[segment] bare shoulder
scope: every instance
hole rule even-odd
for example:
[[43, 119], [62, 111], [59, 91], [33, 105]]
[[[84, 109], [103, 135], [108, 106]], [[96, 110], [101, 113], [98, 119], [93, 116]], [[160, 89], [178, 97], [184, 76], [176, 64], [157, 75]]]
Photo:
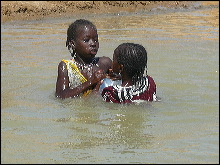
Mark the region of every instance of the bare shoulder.
[[66, 66], [66, 63], [64, 61], [60, 61], [58, 65], [58, 67]]
[[99, 60], [98, 64], [100, 67], [102, 69], [106, 72], [108, 72], [109, 68], [110, 70], [112, 66], [112, 60], [108, 57], [102, 56], [104, 57], [100, 57]]
[[67, 75], [67, 67], [65, 62], [63, 61], [61, 61], [58, 65], [58, 76], [63, 74], [66, 75]]

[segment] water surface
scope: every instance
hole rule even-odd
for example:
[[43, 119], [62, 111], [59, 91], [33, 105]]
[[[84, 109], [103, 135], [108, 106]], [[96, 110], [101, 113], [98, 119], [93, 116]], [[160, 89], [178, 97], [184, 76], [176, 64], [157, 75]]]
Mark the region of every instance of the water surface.
[[[134, 13], [123, 12], [112, 14], [80, 15], [69, 18], [60, 18], [31, 21], [8, 22], [1, 25], [1, 127], [1, 157], [2, 163], [158, 163], [219, 163], [219, 7], [205, 7], [197, 9], [173, 10], [166, 9], [162, 10], [155, 9], [151, 12], [142, 11]], [[63, 59], [70, 59], [70, 55], [65, 47], [66, 33], [69, 24], [80, 18], [90, 19], [96, 25], [99, 33], [100, 48], [97, 56], [107, 56], [112, 58], [113, 50], [120, 44], [124, 42], [133, 42], [141, 44], [145, 47], [148, 53], [148, 74], [153, 77], [157, 85], [157, 95], [163, 100], [160, 102], [146, 103], [138, 105], [122, 105], [106, 103], [98, 96], [61, 100], [54, 97], [57, 74], [57, 65]]]

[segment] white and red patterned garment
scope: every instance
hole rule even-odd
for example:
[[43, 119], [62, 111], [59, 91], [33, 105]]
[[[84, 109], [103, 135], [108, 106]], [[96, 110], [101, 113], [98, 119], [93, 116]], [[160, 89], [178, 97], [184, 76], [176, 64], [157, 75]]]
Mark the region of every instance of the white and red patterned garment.
[[119, 85], [109, 86], [104, 88], [101, 94], [105, 102], [120, 103], [132, 103], [144, 101], [155, 101], [157, 100], [156, 93], [156, 85], [152, 77], [148, 76], [145, 77], [144, 76], [140, 82], [139, 82], [137, 86], [135, 86], [123, 87]]

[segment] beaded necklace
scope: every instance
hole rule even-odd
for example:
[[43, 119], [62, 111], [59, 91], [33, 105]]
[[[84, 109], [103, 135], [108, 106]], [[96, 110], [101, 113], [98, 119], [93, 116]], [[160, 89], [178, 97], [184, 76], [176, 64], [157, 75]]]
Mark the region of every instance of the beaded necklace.
[[71, 59], [76, 66], [78, 66], [78, 68], [80, 68], [82, 70], [87, 69], [89, 73], [91, 70], [92, 72], [92, 67], [95, 66], [99, 67], [100, 66], [96, 63], [99, 61], [94, 58], [90, 64], [81, 64], [75, 61], [74, 57], [73, 59]]

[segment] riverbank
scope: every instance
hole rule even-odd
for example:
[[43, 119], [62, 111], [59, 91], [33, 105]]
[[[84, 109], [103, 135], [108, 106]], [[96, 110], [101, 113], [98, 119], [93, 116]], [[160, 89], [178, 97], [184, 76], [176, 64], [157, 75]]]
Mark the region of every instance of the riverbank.
[[[158, 7], [177, 8], [187, 8], [192, 5], [195, 1], [1, 1], [1, 22], [4, 22], [18, 20], [35, 20], [42, 19], [46, 17], [64, 17], [78, 14], [93, 13], [93, 14], [98, 13], [111, 13], [127, 11], [128, 12], [134, 12], [139, 10], [143, 10], [150, 11]], [[210, 5], [218, 3], [218, 1], [201, 1], [203, 5]]]

